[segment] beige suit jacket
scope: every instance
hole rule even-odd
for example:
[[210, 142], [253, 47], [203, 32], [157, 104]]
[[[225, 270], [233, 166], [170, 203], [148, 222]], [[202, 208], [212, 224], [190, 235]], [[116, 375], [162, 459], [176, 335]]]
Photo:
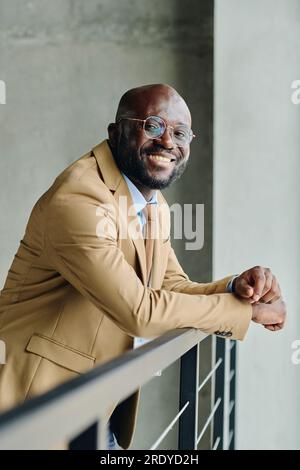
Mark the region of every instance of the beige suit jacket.
[[[132, 236], [130, 226], [140, 226], [136, 214], [120, 214], [115, 218], [112, 209], [119, 210], [121, 196], [132, 204], [131, 197], [126, 183], [115, 163], [108, 144], [104, 141], [61, 173], [47, 192], [38, 200], [31, 213], [24, 237], [15, 256], [0, 297], [0, 339], [5, 340], [7, 351], [6, 364], [0, 366], [0, 411], [5, 410], [47, 390], [133, 348], [133, 336], [151, 338], [176, 328], [193, 327], [208, 333], [230, 331], [233, 339], [243, 339], [251, 318], [251, 307], [245, 302], [226, 292], [226, 285], [229, 278], [206, 284], [191, 282], [181, 268], [171, 247], [169, 236], [170, 224], [168, 211], [160, 210], [166, 203], [159, 192], [158, 216], [159, 238], [155, 240], [151, 286], [147, 288], [145, 250], [142, 236]], [[130, 444], [135, 426], [138, 392], [116, 408], [112, 417], [113, 428], [120, 445], [126, 449]]]

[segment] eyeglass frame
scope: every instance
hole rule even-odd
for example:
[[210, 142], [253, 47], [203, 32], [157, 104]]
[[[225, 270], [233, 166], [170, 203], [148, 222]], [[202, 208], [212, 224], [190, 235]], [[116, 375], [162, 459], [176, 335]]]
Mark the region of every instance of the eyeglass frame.
[[[164, 134], [166, 130], [170, 128], [174, 130], [174, 126], [169, 125], [168, 126], [166, 122], [162, 117], [154, 115], [150, 115], [145, 119], [132, 118], [128, 117], [123, 117], [119, 118], [116, 122], [116, 124], [120, 124], [118, 123], [123, 120], [127, 120], [143, 122], [143, 131], [147, 138], [152, 139], [146, 133], [145, 126], [145, 122], [150, 118], [158, 118], [163, 121], [165, 125], [165, 129], [163, 133], [158, 137], [153, 137], [153, 140], [158, 139], [160, 139]], [[191, 128], [189, 128], [190, 132], [190, 140], [188, 144], [180, 145], [174, 142], [173, 139], [174, 133], [170, 134], [172, 139], [173, 143], [179, 147], [184, 147], [182, 146], [190, 145], [192, 141], [196, 136], [193, 132]]]

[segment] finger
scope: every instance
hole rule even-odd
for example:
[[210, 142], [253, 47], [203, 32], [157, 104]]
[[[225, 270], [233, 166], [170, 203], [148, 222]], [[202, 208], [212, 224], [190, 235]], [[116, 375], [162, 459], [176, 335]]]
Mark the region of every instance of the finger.
[[263, 268], [259, 267], [253, 269], [251, 274], [254, 285], [253, 287], [254, 291], [253, 297], [254, 301], [258, 301], [260, 298], [262, 294], [265, 284], [266, 279], [264, 273]]
[[270, 269], [269, 268], [265, 268], [264, 270], [265, 280], [265, 284], [262, 291], [261, 296], [262, 297], [270, 291], [272, 287], [273, 279], [273, 275]]
[[275, 331], [275, 325], [264, 325], [264, 328], [269, 330], [270, 331]]
[[264, 325], [264, 327], [270, 331], [277, 331], [281, 330], [284, 326], [284, 322], [280, 323], [279, 323], [271, 325]]
[[261, 300], [262, 301], [266, 303], [272, 303], [278, 300], [281, 296], [281, 292], [280, 287], [277, 280], [275, 276], [273, 276], [272, 284], [271, 288], [267, 294], [262, 297]]
[[269, 291], [265, 296], [261, 297], [260, 302], [270, 304], [275, 302], [281, 298], [281, 294], [277, 294], [272, 291]]

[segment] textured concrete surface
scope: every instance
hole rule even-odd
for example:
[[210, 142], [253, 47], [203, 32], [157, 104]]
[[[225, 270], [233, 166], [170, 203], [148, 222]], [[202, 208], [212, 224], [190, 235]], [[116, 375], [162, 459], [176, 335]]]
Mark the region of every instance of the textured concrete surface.
[[[61, 170], [106, 137], [107, 124], [113, 120], [119, 98], [128, 88], [154, 82], [166, 82], [178, 89], [187, 100], [193, 115], [193, 128], [198, 137], [193, 144], [190, 166], [181, 181], [166, 192], [169, 202], [205, 203], [205, 246], [200, 252], [186, 252], [182, 242], [175, 242], [176, 249], [186, 271], [196, 280], [209, 280], [211, 275], [212, 144], [212, 36], [213, 21], [211, 1], [154, 0], [150, 3], [143, 0], [51, 0], [0, 0], [0, 80], [5, 80], [7, 87], [7, 103], [0, 106], [0, 195], [1, 203], [0, 224], [0, 281], [2, 285], [14, 254], [22, 237], [30, 210], [37, 199], [49, 186]], [[150, 385], [144, 389], [136, 446], [142, 446], [150, 442], [153, 434], [153, 407], [157, 407], [156, 416], [157, 433], [162, 429], [168, 419], [177, 412], [177, 403], [171, 389], [176, 382], [178, 365], [174, 365], [154, 386]], [[176, 432], [164, 446], [175, 446]], [[146, 436], [143, 425], [146, 421], [148, 430]]]
[[244, 2], [237, 0], [216, 0], [215, 15], [215, 91], [214, 226], [214, 276], [221, 276], [230, 270], [237, 273], [251, 266], [261, 264], [272, 268], [279, 279], [288, 308], [288, 319], [286, 327], [282, 332], [272, 334], [258, 325], [252, 325], [245, 342], [239, 345], [239, 355], [237, 433], [237, 446], [243, 449], [300, 449], [300, 408], [299, 404], [300, 366], [292, 363], [292, 341], [300, 339], [299, 294], [300, 275], [299, 262], [300, 199], [299, 186], [300, 165], [299, 152], [300, 105], [291, 104], [292, 82], [299, 78], [300, 3], [296, 0], [255, 0]]

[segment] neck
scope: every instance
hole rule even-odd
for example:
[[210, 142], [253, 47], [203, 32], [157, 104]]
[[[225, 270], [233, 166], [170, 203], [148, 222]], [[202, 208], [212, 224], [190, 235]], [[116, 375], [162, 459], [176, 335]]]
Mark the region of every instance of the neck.
[[154, 195], [155, 194], [155, 190], [148, 188], [144, 186], [137, 181], [131, 178], [129, 178], [132, 182], [138, 189], [142, 194], [147, 201], [150, 201], [151, 199]]

